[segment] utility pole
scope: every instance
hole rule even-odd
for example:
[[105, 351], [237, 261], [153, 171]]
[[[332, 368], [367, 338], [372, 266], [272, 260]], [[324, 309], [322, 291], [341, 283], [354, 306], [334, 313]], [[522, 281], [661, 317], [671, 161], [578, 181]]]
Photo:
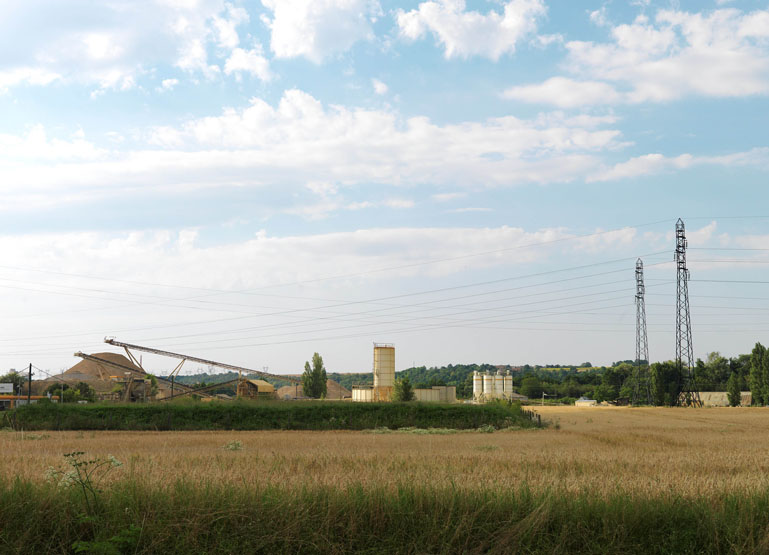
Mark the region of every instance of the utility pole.
[[636, 353], [635, 384], [632, 403], [635, 405], [642, 404], [652, 404], [649, 364], [649, 355], [645, 303], [645, 290], [643, 268], [643, 261], [639, 258], [636, 263], [635, 273], [636, 283]]
[[690, 309], [688, 293], [688, 283], [690, 276], [686, 261], [686, 250], [688, 245], [685, 233], [685, 226], [683, 220], [679, 219], [676, 224], [676, 242], [675, 259], [677, 267], [677, 297], [676, 320], [676, 365], [678, 373], [678, 396], [675, 404], [682, 406], [702, 406], [701, 399], [694, 380], [692, 368], [693, 358], [693, 350]]
[[30, 405], [31, 403], [31, 392], [32, 370], [32, 365], [30, 362], [29, 366], [28, 375], [28, 395], [27, 404]]

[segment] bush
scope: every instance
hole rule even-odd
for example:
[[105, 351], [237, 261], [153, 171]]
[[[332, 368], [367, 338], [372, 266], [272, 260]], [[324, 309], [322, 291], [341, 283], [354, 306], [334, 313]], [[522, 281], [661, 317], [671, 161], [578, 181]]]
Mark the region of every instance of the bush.
[[23, 406], [13, 410], [8, 419], [18, 428], [29, 430], [257, 430], [284, 429], [304, 430], [373, 429], [383, 426], [392, 429], [409, 427], [428, 428], [475, 429], [485, 425], [501, 428], [512, 426], [534, 427], [533, 423], [525, 416], [517, 403], [492, 403], [484, 405], [424, 403], [362, 403], [340, 402], [305, 403], [240, 401], [236, 402], [184, 403], [60, 405], [56, 404]]

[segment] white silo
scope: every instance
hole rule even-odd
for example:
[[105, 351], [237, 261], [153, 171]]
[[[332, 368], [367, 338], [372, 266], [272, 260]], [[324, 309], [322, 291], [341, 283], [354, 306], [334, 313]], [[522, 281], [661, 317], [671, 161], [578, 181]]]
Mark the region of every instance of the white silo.
[[512, 398], [513, 392], [513, 378], [512, 373], [508, 370], [504, 378], [504, 383], [505, 397]]
[[495, 376], [495, 397], [501, 400], [504, 396], [504, 375], [500, 369]]
[[477, 400], [481, 398], [483, 394], [483, 379], [481, 373], [478, 371], [473, 371], [473, 399]]
[[374, 343], [374, 369], [373, 367], [375, 400], [382, 401], [389, 401], [390, 399], [395, 379], [395, 357], [393, 344], [380, 344]]
[[487, 372], [483, 374], [483, 394], [485, 399], [490, 399], [494, 397], [495, 388], [494, 385], [494, 375]]

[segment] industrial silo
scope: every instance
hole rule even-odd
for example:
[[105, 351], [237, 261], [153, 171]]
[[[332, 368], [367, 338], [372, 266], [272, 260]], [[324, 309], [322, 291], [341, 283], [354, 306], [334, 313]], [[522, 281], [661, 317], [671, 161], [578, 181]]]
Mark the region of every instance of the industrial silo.
[[395, 378], [395, 352], [394, 345], [390, 344], [380, 344], [374, 343], [374, 366], [373, 370], [374, 378], [374, 388], [376, 400], [381, 401], [388, 401], [390, 400]]
[[509, 369], [504, 377], [504, 383], [505, 397], [512, 398], [513, 390], [513, 377]]
[[495, 397], [501, 400], [504, 396], [504, 375], [500, 369], [495, 376]]
[[478, 400], [482, 397], [483, 393], [483, 379], [481, 373], [478, 371], [473, 371], [473, 399]]
[[488, 372], [483, 374], [483, 391], [485, 399], [489, 399], [494, 398], [494, 394], [495, 390], [494, 385], [494, 375]]

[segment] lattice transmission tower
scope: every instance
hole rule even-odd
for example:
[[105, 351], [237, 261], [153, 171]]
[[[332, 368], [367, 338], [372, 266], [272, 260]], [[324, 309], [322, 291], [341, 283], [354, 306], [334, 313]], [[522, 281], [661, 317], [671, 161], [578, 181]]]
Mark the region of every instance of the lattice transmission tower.
[[635, 369], [635, 385], [633, 395], [633, 404], [652, 404], [652, 400], [649, 367], [649, 354], [645, 302], [645, 290], [643, 268], [643, 261], [639, 258], [636, 263], [635, 273], [636, 281], [636, 346]]
[[686, 257], [687, 242], [685, 234], [685, 226], [683, 220], [679, 219], [676, 224], [676, 246], [675, 257], [677, 268], [677, 299], [676, 322], [676, 363], [678, 374], [678, 395], [676, 403], [683, 406], [701, 406], [701, 399], [694, 380], [692, 368], [693, 356], [693, 350], [690, 308], [688, 294], [688, 283], [690, 274], [687, 268]]

